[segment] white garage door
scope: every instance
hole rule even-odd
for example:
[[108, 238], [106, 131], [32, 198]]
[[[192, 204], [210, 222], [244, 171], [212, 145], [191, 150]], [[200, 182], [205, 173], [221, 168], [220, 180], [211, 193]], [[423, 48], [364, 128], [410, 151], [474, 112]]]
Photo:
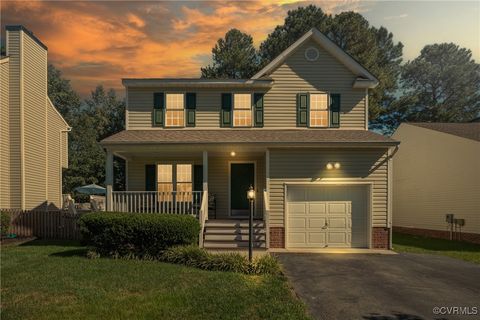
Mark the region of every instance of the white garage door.
[[316, 186], [312, 187], [298, 186], [288, 186], [287, 193], [287, 241], [288, 247], [295, 248], [354, 247], [368, 247], [367, 218], [368, 195], [366, 186]]

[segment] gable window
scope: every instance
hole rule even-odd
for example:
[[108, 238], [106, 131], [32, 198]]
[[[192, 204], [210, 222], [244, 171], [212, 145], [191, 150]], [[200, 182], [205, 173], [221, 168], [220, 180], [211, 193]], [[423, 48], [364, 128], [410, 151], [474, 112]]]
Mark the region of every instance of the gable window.
[[252, 107], [251, 94], [234, 94], [233, 118], [233, 127], [252, 127]]
[[184, 118], [185, 111], [184, 110], [184, 96], [181, 92], [180, 94], [166, 93], [165, 123], [165, 127], [183, 127], [185, 123]]
[[314, 94], [310, 94], [309, 126], [312, 127], [326, 127], [329, 125], [328, 94], [324, 93], [318, 93]]

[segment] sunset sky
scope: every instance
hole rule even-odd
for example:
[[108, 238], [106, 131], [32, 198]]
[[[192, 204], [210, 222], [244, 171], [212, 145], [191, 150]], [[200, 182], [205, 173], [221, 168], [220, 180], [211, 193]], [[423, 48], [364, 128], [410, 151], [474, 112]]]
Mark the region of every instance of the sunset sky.
[[62, 71], [65, 77], [70, 79], [75, 90], [85, 97], [98, 84], [117, 89], [122, 97], [121, 77], [199, 77], [199, 67], [211, 62], [211, 50], [218, 38], [222, 37], [229, 29], [234, 27], [252, 35], [257, 47], [276, 26], [282, 23], [288, 10], [314, 3], [328, 13], [334, 14], [344, 11], [352, 10], [361, 13], [376, 27], [384, 26], [394, 34], [394, 39], [404, 44], [404, 60], [415, 59], [424, 45], [439, 42], [453, 42], [472, 50], [474, 59], [478, 62], [480, 58], [480, 1], [462, 2], [431, 1], [427, 2], [405, 1], [211, 1], [191, 1], [187, 2], [159, 1], [138, 2], [120, 1], [90, 2], [68, 1], [34, 2], [1, 0], [2, 45], [5, 38], [4, 26], [10, 24], [22, 24], [35, 33], [49, 48], [49, 61]]

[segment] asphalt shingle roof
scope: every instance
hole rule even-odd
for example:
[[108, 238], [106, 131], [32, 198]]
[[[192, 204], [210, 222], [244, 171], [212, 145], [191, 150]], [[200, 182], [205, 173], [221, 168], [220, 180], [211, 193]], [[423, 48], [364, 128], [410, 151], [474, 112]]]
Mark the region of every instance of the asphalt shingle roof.
[[415, 126], [437, 131], [469, 139], [473, 140], [480, 141], [480, 122], [473, 122], [471, 123], [407, 123], [414, 126]]
[[162, 144], [212, 143], [361, 143], [367, 143], [387, 145], [396, 145], [398, 142], [388, 137], [370, 131], [360, 130], [342, 130], [320, 129], [286, 129], [282, 130], [266, 129], [216, 129], [212, 130], [184, 129], [177, 130], [173, 129], [145, 130], [125, 130], [106, 138], [100, 142], [104, 145], [113, 144], [151, 144], [155, 143]]

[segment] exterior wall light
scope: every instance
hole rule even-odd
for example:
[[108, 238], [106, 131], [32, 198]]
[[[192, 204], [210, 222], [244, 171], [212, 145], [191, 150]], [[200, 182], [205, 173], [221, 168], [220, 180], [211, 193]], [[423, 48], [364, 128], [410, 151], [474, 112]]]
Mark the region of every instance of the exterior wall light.
[[236, 154], [236, 152], [235, 151], [231, 151], [230, 154], [233, 158]]
[[338, 162], [332, 163], [330, 162], [326, 164], [326, 169], [329, 170], [335, 169], [339, 169], [341, 168], [341, 164]]

